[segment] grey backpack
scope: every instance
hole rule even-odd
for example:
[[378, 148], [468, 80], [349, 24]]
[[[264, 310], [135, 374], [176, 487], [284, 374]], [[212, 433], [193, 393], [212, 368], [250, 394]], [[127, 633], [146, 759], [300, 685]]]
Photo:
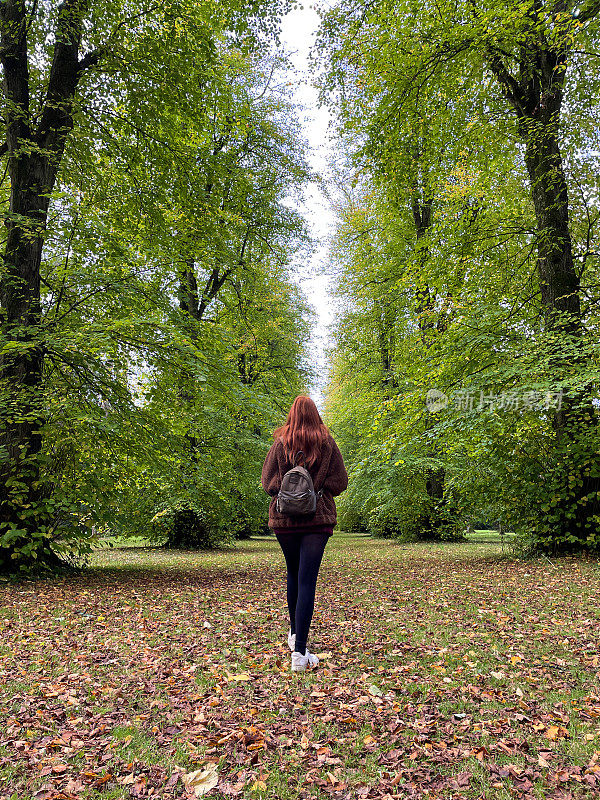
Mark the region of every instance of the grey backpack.
[[297, 464], [300, 455], [305, 464], [304, 453], [300, 450], [293, 459], [294, 466], [284, 474], [276, 502], [276, 509], [278, 513], [288, 516], [296, 516], [300, 517], [312, 515], [316, 512], [317, 499], [322, 496], [322, 490], [315, 492], [312, 479], [306, 467]]

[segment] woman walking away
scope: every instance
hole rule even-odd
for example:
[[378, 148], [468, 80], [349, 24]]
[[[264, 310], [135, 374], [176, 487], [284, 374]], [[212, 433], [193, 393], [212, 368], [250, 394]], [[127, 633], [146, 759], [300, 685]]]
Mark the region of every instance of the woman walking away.
[[318, 664], [318, 658], [306, 649], [308, 633], [313, 613], [317, 576], [326, 544], [338, 519], [334, 498], [347, 488], [348, 477], [339, 448], [325, 425], [313, 400], [306, 396], [298, 396], [293, 403], [285, 424], [274, 432], [274, 442], [267, 455], [262, 470], [262, 487], [271, 497], [268, 524], [273, 530], [284, 554], [287, 568], [287, 598], [290, 620], [288, 644], [292, 652], [291, 665], [292, 671], [303, 671]]

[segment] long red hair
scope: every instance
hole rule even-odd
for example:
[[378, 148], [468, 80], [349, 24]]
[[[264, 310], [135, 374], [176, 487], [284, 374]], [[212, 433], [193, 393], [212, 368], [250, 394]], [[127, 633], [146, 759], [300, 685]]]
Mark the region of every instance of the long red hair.
[[316, 405], [309, 396], [298, 396], [293, 402], [284, 425], [275, 430], [274, 437], [282, 439], [287, 457], [292, 461], [295, 454], [301, 450], [304, 454], [307, 465], [311, 465], [316, 461], [320, 454], [322, 446], [329, 434], [329, 430], [323, 422]]

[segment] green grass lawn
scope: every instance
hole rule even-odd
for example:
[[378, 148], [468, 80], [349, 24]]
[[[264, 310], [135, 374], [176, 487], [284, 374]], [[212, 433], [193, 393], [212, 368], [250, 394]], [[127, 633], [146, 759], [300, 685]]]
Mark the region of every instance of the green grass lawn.
[[478, 529], [466, 534], [466, 537], [469, 542], [492, 543], [503, 543], [506, 548], [515, 540], [515, 534], [512, 532], [505, 532], [502, 536], [498, 530], [493, 529], [489, 530]]
[[199, 796], [203, 785], [185, 777], [209, 764], [215, 777], [207, 797], [274, 798], [570, 798], [597, 797], [600, 791], [600, 563], [596, 560], [516, 561], [500, 554], [500, 543], [404, 544], [336, 532], [326, 547], [308, 647], [322, 657], [317, 670], [291, 674], [285, 602], [285, 567], [276, 539], [263, 537], [214, 553], [169, 553], [156, 548], [107, 549], [95, 553], [92, 567], [80, 576], [3, 586], [0, 590], [0, 797], [12, 800]]

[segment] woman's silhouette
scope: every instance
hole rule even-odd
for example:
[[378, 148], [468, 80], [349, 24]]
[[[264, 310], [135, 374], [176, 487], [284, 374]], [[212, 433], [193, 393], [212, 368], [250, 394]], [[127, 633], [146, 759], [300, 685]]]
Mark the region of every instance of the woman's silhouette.
[[[267, 455], [262, 470], [262, 486], [271, 497], [268, 525], [272, 528], [283, 551], [287, 568], [287, 598], [290, 620], [288, 643], [292, 652], [292, 671], [304, 671], [308, 665], [317, 666], [318, 658], [307, 650], [306, 643], [314, 608], [315, 592], [318, 573], [326, 543], [332, 534], [337, 518], [334, 496], [347, 489], [348, 477], [339, 448], [325, 425], [313, 400], [306, 396], [298, 396], [292, 405], [284, 425], [274, 432], [274, 442]], [[309, 518], [292, 517], [278, 512], [276, 502], [284, 474], [294, 466], [296, 457], [301, 452], [304, 457], [305, 465], [311, 475], [318, 500], [315, 513]]]

